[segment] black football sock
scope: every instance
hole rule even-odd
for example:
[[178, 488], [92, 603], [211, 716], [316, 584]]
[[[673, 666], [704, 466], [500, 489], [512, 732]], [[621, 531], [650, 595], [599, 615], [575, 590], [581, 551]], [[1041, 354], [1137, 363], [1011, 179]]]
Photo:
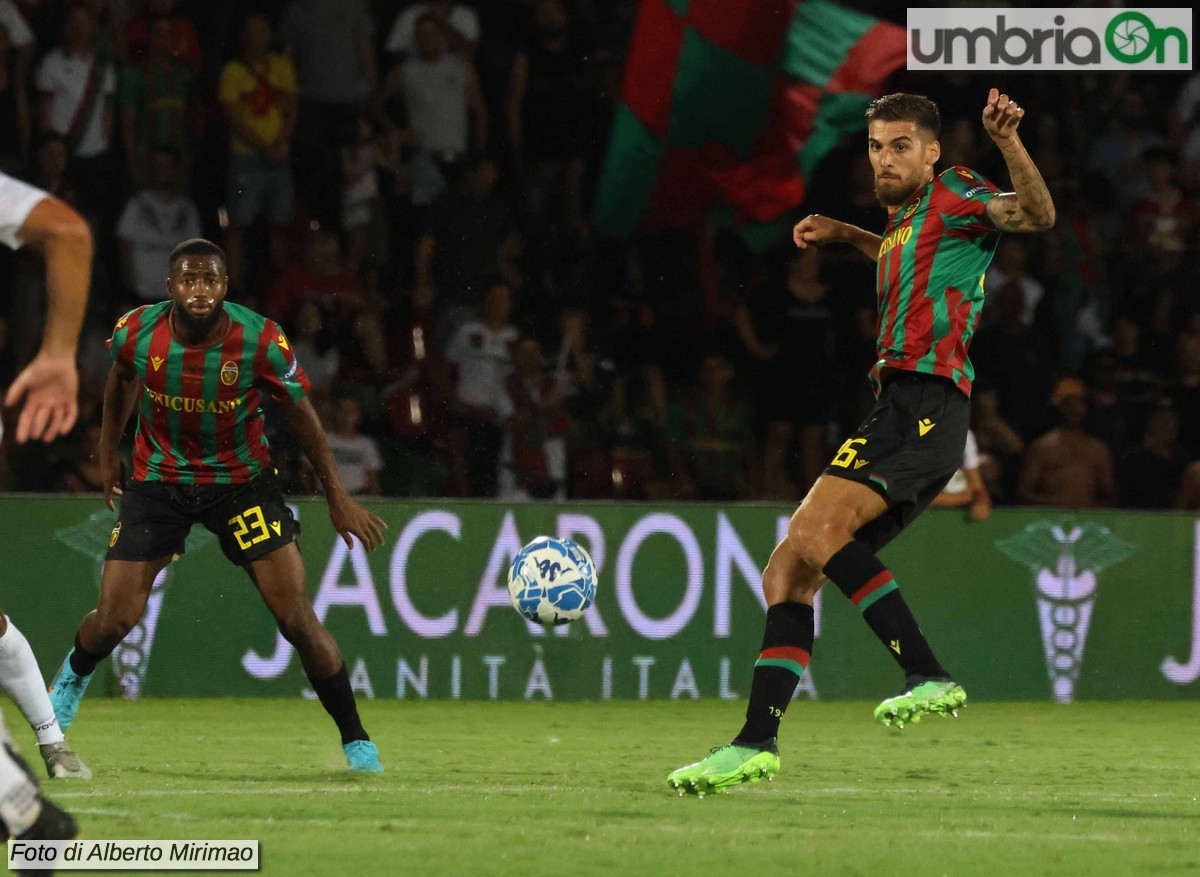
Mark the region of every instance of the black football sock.
[[745, 724], [733, 742], [741, 745], [760, 744], [773, 744], [783, 715], [810, 660], [814, 636], [814, 610], [810, 605], [794, 602], [785, 602], [768, 607], [761, 652], [755, 664]]
[[892, 575], [865, 544], [855, 540], [848, 543], [827, 562], [823, 572], [856, 606], [869, 626], [903, 670], [907, 678], [949, 678], [934, 655], [910, 610], [907, 606]]
[[313, 689], [324, 708], [334, 720], [340, 732], [343, 745], [356, 740], [369, 740], [358, 714], [354, 694], [351, 688], [347, 670], [344, 663], [340, 669], [330, 677], [319, 680], [309, 679]]
[[89, 651], [82, 646], [78, 633], [75, 638], [74, 647], [69, 656], [69, 661], [72, 671], [81, 676], [86, 676], [91, 674], [99, 663], [110, 654], [111, 650], [99, 654]]

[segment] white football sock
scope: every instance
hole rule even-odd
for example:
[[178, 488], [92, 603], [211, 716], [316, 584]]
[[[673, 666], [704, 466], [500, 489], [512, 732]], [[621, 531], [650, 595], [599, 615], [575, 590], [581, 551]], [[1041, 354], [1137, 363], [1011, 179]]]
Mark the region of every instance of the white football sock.
[[32, 650], [26, 638], [8, 617], [6, 632], [0, 638], [0, 687], [12, 698], [36, 734], [39, 745], [61, 742], [64, 738], [52, 708], [43, 678]]

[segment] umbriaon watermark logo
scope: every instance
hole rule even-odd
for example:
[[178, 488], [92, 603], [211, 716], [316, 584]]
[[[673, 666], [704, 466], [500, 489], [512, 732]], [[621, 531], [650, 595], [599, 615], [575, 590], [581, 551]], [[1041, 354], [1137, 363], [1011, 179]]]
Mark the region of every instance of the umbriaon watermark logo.
[[1192, 69], [1192, 10], [1185, 8], [1116, 9], [1112, 8], [1062, 9], [955, 8], [909, 8], [908, 13], [908, 70], [1110, 70], [1175, 71]]

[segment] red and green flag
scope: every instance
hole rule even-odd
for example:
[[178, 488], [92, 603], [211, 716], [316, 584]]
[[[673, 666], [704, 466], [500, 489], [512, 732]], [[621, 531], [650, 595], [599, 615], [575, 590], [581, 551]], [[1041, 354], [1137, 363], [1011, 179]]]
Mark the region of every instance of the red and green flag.
[[706, 222], [737, 225], [745, 231], [763, 230], [802, 202], [810, 174], [843, 133], [863, 129], [865, 108], [890, 74], [906, 63], [905, 29], [823, 0], [642, 0], [597, 197], [595, 220], [599, 232], [620, 238], [639, 230], [700, 227]]

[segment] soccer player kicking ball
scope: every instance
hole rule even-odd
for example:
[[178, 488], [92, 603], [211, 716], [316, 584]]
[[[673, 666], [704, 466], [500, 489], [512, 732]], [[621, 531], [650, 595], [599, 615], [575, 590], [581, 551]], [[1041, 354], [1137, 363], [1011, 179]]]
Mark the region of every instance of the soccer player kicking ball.
[[935, 175], [940, 121], [937, 105], [921, 95], [892, 94], [873, 101], [868, 111], [868, 148], [878, 199], [890, 214], [883, 237], [819, 215], [806, 216], [793, 229], [797, 247], [847, 242], [877, 262], [878, 360], [870, 375], [879, 401], [865, 422], [843, 445], [791, 518], [787, 537], [775, 548], [762, 578], [768, 612], [761, 652], [755, 665], [745, 725], [730, 744], [667, 776], [672, 788], [701, 795], [774, 775], [780, 763], [775, 742], [780, 722], [810, 658], [814, 636], [813, 597], [827, 578], [850, 599], [906, 675], [903, 693], [882, 702], [873, 713], [883, 724], [901, 727], [930, 713], [955, 713], [967, 696], [937, 660], [891, 575], [875, 554], [914, 520], [940, 492], [961, 462], [970, 414], [969, 396], [974, 372], [966, 353], [983, 305], [983, 278], [1001, 233], [1047, 230], [1056, 220], [1051, 195], [1016, 133], [1024, 110], [993, 88], [983, 111], [983, 127], [1004, 155], [1016, 192], [1003, 194], [973, 170], [956, 166]]
[[[111, 652], [141, 618], [156, 575], [183, 551], [191, 525], [201, 523], [217, 536], [226, 558], [247, 571], [286, 639], [296, 648], [305, 672], [319, 700], [337, 724], [350, 770], [376, 772], [383, 769], [359, 718], [348, 675], [336, 641], [317, 619], [305, 589], [305, 569], [296, 541], [300, 528], [284, 499], [271, 464], [260, 403], [264, 392], [283, 405], [288, 426], [298, 435], [323, 484], [333, 526], [350, 546], [353, 535], [371, 551], [381, 543], [383, 522], [346, 493], [316, 413], [306, 397], [310, 384], [286, 337], [273, 322], [244, 307], [225, 301], [228, 282], [224, 252], [210, 241], [195, 239], [182, 242], [171, 254], [166, 285], [170, 300], [136, 309], [119, 320], [108, 346], [114, 363], [106, 383], [100, 454], [107, 505], [113, 508], [113, 495], [121, 496], [119, 519], [110, 536], [97, 608], [85, 617], [50, 692], [60, 726], [70, 727], [97, 664]], [[138, 412], [133, 472], [122, 493], [118, 443], [134, 407]]]

